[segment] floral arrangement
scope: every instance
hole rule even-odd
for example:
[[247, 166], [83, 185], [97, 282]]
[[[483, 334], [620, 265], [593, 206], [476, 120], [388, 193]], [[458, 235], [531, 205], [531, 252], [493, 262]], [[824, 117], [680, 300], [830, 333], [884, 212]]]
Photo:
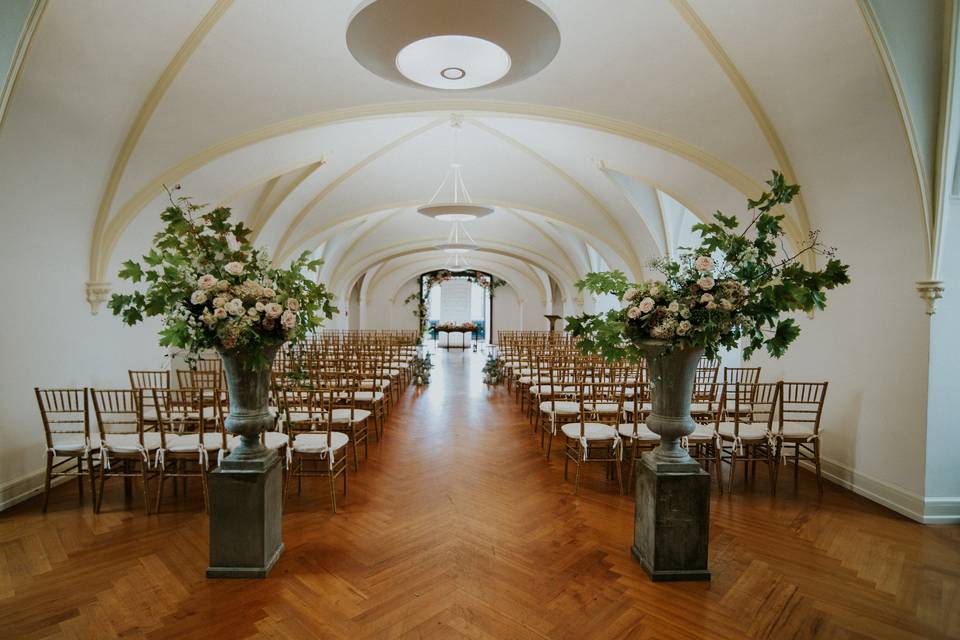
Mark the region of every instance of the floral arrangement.
[[425, 385], [430, 383], [430, 371], [433, 366], [430, 353], [425, 353], [422, 355], [419, 354], [412, 359], [412, 382], [417, 386]]
[[160, 344], [182, 349], [193, 355], [212, 348], [235, 352], [250, 369], [262, 367], [263, 349], [290, 341], [299, 342], [337, 312], [324, 286], [309, 277], [322, 263], [305, 252], [285, 269], [275, 268], [268, 253], [264, 249], [252, 247], [248, 238], [250, 230], [241, 223], [230, 223], [230, 208], [221, 207], [205, 212], [186, 197], [173, 198], [169, 190], [170, 204], [160, 217], [166, 226], [153, 238], [153, 246], [140, 262], [129, 260], [124, 263], [119, 276], [134, 283], [147, 282], [147, 291], [113, 295], [108, 306], [128, 324], [134, 325], [148, 316], [162, 316], [164, 327], [160, 333]]
[[503, 363], [500, 357], [489, 354], [482, 370], [483, 376], [483, 383], [487, 385], [497, 385], [502, 382], [504, 373], [503, 368]]
[[472, 322], [465, 322], [459, 324], [455, 323], [446, 322], [437, 324], [435, 328], [436, 332], [450, 332], [471, 333], [475, 332], [479, 328], [478, 325]]
[[489, 291], [491, 298], [495, 296], [495, 290], [507, 282], [493, 276], [470, 270], [454, 273], [447, 270], [441, 270], [432, 273], [424, 279], [424, 290], [428, 291], [434, 286], [454, 278], [461, 278], [475, 283], [479, 286]]
[[428, 313], [428, 307], [426, 302], [421, 294], [414, 292], [405, 298], [404, 302], [405, 306], [416, 301], [417, 305], [412, 314], [418, 319], [418, 334], [416, 344], [421, 344], [423, 335], [426, 329], [426, 324]]
[[[715, 358], [721, 348], [735, 348], [744, 340], [744, 356], [747, 360], [757, 349], [765, 348], [772, 357], [781, 357], [801, 331], [794, 319], [783, 315], [792, 312], [822, 310], [826, 305], [826, 292], [849, 282], [848, 267], [835, 258], [836, 249], [822, 246], [818, 231], [812, 232], [804, 244], [791, 253], [787, 251], [780, 222], [783, 217], [772, 212], [777, 205], [790, 203], [800, 187], [786, 183], [781, 173], [774, 171], [767, 191], [756, 200], [747, 200], [752, 220], [740, 231], [737, 218], [716, 212], [715, 222], [694, 225], [703, 240], [698, 249], [682, 248], [678, 259], [657, 259], [650, 266], [664, 277], [639, 284], [629, 283], [621, 271], [588, 274], [576, 287], [598, 294], [614, 294], [625, 304], [604, 314], [585, 314], [565, 319], [583, 352], [598, 353], [610, 360], [626, 358], [636, 360], [644, 355], [640, 340], [653, 339], [668, 341], [675, 348], [702, 347], [708, 357]], [[828, 257], [822, 270], [808, 270], [798, 260], [806, 252]]]

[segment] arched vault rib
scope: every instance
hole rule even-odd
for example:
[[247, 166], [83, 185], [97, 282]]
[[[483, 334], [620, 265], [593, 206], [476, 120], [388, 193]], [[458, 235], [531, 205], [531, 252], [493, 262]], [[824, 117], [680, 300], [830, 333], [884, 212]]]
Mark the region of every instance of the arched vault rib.
[[[626, 234], [619, 222], [606, 206], [589, 190], [578, 181], [558, 166], [531, 148], [497, 129], [472, 118], [466, 122], [520, 150], [531, 157], [557, 175], [587, 199], [593, 206], [607, 221], [621, 238], [626, 239]], [[642, 273], [642, 267], [639, 259], [629, 242], [624, 241], [616, 246], [624, 252], [627, 264], [637, 273]]]
[[[264, 140], [302, 130], [320, 127], [331, 123], [415, 113], [448, 113], [452, 111], [476, 114], [501, 114], [579, 126], [642, 142], [676, 155], [712, 173], [748, 197], [757, 197], [763, 189], [759, 183], [729, 164], [686, 141], [636, 124], [591, 113], [558, 107], [520, 103], [466, 100], [438, 100], [417, 102], [383, 103], [335, 110], [294, 118], [235, 136], [195, 154], [166, 169], [148, 181], [120, 207], [110, 221], [96, 228], [92, 238], [91, 259], [91, 281], [102, 281], [108, 264], [120, 236], [133, 219], [161, 190], [163, 184], [177, 182], [184, 176], [221, 156]], [[794, 237], [795, 244], [802, 239]]]
[[[528, 211], [568, 227], [579, 235], [589, 239], [598, 249], [602, 248], [605, 261], [614, 254], [622, 263], [627, 264], [625, 258], [614, 250], [615, 243], [595, 231], [589, 231], [576, 221], [558, 213], [523, 203], [484, 199], [485, 204], [501, 208]], [[351, 220], [355, 220], [389, 209], [401, 209], [419, 205], [423, 202], [410, 200], [377, 205], [368, 209], [350, 213], [343, 217], [305, 233], [283, 252], [277, 252], [275, 258], [276, 264], [281, 264], [290, 258], [301, 247], [316, 242], [331, 229]], [[637, 278], [642, 278], [642, 273], [632, 274]], [[574, 266], [573, 272], [579, 272]]]

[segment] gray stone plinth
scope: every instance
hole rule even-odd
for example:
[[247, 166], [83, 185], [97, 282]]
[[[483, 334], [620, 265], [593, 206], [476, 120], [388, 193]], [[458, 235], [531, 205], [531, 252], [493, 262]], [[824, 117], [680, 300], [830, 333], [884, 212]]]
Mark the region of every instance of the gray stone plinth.
[[262, 578], [267, 576], [281, 555], [284, 548], [282, 541], [282, 485], [280, 460], [274, 451], [268, 451], [268, 455], [259, 460], [231, 461], [229, 456], [210, 474], [209, 483], [210, 516], [209, 557], [208, 578]]
[[658, 464], [654, 454], [644, 452], [641, 464], [637, 465], [635, 484], [635, 541], [630, 551], [653, 581], [701, 581], [710, 579], [707, 562], [709, 534], [709, 504], [711, 477], [697, 464]]

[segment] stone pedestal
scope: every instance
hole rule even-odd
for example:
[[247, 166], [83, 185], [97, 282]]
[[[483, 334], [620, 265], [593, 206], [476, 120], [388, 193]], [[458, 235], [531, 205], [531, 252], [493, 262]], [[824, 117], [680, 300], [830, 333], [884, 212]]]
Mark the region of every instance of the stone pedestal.
[[209, 477], [210, 526], [208, 578], [265, 578], [279, 558], [284, 548], [282, 541], [282, 479], [280, 460], [276, 453], [268, 450], [266, 456], [255, 460], [232, 461], [228, 455]]
[[658, 463], [653, 453], [644, 453], [641, 462], [637, 467], [635, 482], [635, 541], [630, 551], [653, 581], [702, 581], [711, 579], [707, 564], [709, 532], [709, 504], [711, 477], [696, 463]]

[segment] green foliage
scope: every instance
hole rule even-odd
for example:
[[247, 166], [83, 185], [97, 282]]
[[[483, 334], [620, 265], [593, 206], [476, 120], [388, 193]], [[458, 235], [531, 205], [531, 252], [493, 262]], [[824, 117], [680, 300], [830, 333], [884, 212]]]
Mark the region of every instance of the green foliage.
[[[850, 282], [847, 265], [834, 257], [835, 249], [823, 247], [817, 230], [793, 253], [787, 252], [781, 214], [775, 213], [777, 207], [790, 203], [799, 192], [799, 186], [788, 184], [780, 172], [774, 171], [767, 190], [756, 199], [748, 199], [748, 208], [754, 212], [748, 225], [740, 231], [737, 219], [717, 211], [712, 222], [696, 224], [693, 229], [701, 234], [701, 247], [682, 250], [677, 260], [659, 259], [651, 265], [665, 277], [662, 281], [630, 284], [623, 272], [590, 273], [577, 283], [578, 288], [596, 294], [613, 294], [626, 303], [621, 309], [567, 318], [568, 327], [584, 352], [598, 354], [610, 360], [642, 358], [642, 348], [636, 342], [646, 339], [668, 340], [675, 348], [703, 347], [711, 358], [721, 350], [743, 346], [745, 359], [761, 348], [774, 357], [781, 357], [801, 333], [795, 319], [783, 316], [797, 312], [811, 313], [826, 308], [826, 292]], [[828, 258], [822, 269], [807, 269], [799, 259], [807, 252]]]
[[241, 223], [232, 224], [230, 208], [221, 207], [208, 211], [184, 197], [174, 199], [170, 193], [170, 205], [160, 215], [165, 227], [154, 236], [152, 249], [138, 261], [126, 260], [117, 275], [134, 284], [146, 283], [146, 290], [113, 294], [107, 306], [131, 326], [149, 317], [161, 316], [165, 324], [160, 332], [160, 344], [196, 354], [203, 350], [214, 348], [237, 352], [246, 365], [253, 368], [264, 366], [263, 349], [289, 341], [300, 342], [337, 311], [323, 284], [315, 281], [315, 274], [323, 262], [304, 252], [285, 269], [273, 267], [269, 254], [250, 245], [250, 230]]
[[416, 355], [412, 361], [412, 381], [414, 385], [419, 386], [425, 385], [430, 383], [430, 371], [433, 366], [430, 353], [425, 353]]
[[504, 375], [504, 368], [502, 359], [498, 356], [494, 356], [489, 354], [482, 370], [483, 376], [483, 383], [487, 385], [497, 385], [502, 382]]

